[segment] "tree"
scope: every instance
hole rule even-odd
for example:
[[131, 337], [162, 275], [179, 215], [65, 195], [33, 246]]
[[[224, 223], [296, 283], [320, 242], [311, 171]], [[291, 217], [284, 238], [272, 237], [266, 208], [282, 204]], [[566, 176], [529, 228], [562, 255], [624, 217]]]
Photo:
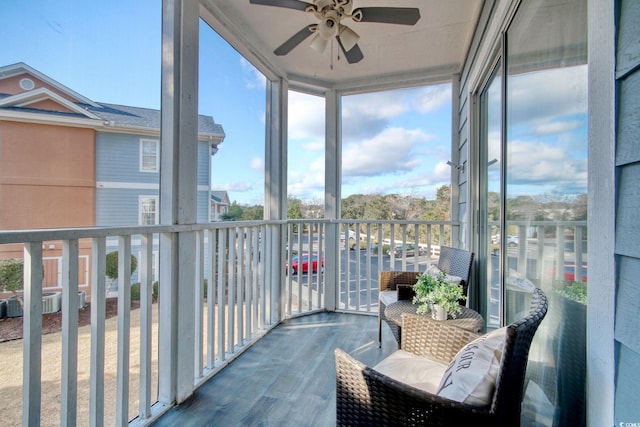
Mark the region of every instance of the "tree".
[[224, 213], [221, 217], [223, 221], [237, 221], [242, 219], [243, 213], [243, 209], [235, 200], [229, 207], [226, 213]]
[[18, 300], [22, 307], [23, 303], [17, 292], [23, 288], [23, 273], [24, 267], [22, 259], [8, 259], [0, 261], [0, 290], [7, 292], [11, 292]]
[[[111, 280], [107, 289], [107, 294], [118, 277], [118, 251], [113, 251], [106, 255], [106, 276], [111, 279]], [[137, 267], [137, 260], [135, 256], [131, 254], [131, 270], [130, 274], [132, 274], [136, 271]]]
[[[11, 292], [17, 299], [20, 305], [23, 306], [23, 301], [18, 292], [24, 288], [24, 259], [7, 259], [5, 260], [0, 260], [0, 291], [7, 292]], [[44, 279], [44, 265], [42, 268], [42, 276]]]
[[287, 210], [287, 215], [288, 219], [299, 219], [303, 218], [302, 215], [302, 201], [299, 199], [293, 197], [289, 197], [287, 201], [288, 205]]
[[259, 205], [256, 205], [245, 208], [242, 215], [242, 219], [245, 220], [263, 220], [264, 218], [264, 207]]

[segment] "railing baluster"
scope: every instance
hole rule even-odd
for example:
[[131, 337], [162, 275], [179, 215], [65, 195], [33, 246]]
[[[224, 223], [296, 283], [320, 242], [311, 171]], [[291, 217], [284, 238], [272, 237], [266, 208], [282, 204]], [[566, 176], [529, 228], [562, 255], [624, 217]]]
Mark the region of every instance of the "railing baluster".
[[209, 267], [206, 272], [207, 282], [207, 357], [206, 368], [213, 369], [215, 362], [215, 328], [216, 324], [215, 320], [216, 294], [216, 289], [215, 285], [217, 266], [216, 260], [217, 252], [217, 242], [216, 237], [218, 230], [207, 230], [209, 253]]
[[145, 419], [150, 416], [151, 398], [151, 369], [152, 347], [152, 297], [153, 279], [152, 275], [153, 247], [153, 234], [141, 234], [140, 268], [139, 271], [140, 293], [140, 375], [139, 379], [140, 383], [139, 392], [140, 399], [139, 408], [139, 414], [140, 418]]
[[194, 309], [195, 320], [194, 325], [195, 329], [194, 352], [194, 375], [196, 379], [201, 378], [203, 374], [203, 317], [204, 291], [203, 287], [204, 269], [204, 231], [201, 230], [196, 233], [195, 282], [195, 311]]
[[130, 329], [130, 311], [131, 263], [131, 236], [119, 236], [118, 265], [118, 332], [117, 359], [116, 426], [126, 426], [128, 422], [129, 378]]
[[41, 364], [42, 356], [41, 352], [42, 346], [42, 278], [43, 265], [42, 256], [42, 241], [24, 243], [24, 264], [23, 317], [23, 426], [35, 427], [40, 425], [41, 411]]
[[78, 332], [78, 257], [79, 251], [77, 239], [63, 240], [62, 278], [63, 282], [62, 301], [62, 346], [61, 395], [61, 425], [68, 426], [75, 426], [76, 422], [77, 402], [77, 376]]
[[226, 243], [228, 236], [228, 229], [218, 229], [218, 257], [217, 261], [218, 267], [217, 284], [218, 296], [217, 301], [218, 305], [217, 310], [218, 319], [217, 336], [217, 359], [220, 361], [225, 361], [225, 289], [227, 288], [225, 280], [225, 265]]
[[244, 341], [244, 313], [243, 308], [244, 304], [243, 285], [244, 257], [246, 249], [245, 240], [245, 233], [246, 231], [244, 227], [241, 227], [236, 229], [238, 239], [236, 247], [237, 247], [236, 278], [236, 293], [237, 327], [236, 331], [237, 335], [237, 345], [243, 345]]
[[235, 252], [237, 228], [228, 229], [228, 238], [228, 282], [227, 317], [228, 321], [227, 334], [227, 350], [230, 354], [234, 352], [235, 340], [235, 329], [236, 325], [235, 318], [235, 257]]
[[90, 419], [91, 427], [102, 427], [104, 423], [104, 376], [105, 354], [105, 315], [106, 293], [106, 238], [102, 237], [92, 238], [91, 299], [91, 328], [90, 383]]

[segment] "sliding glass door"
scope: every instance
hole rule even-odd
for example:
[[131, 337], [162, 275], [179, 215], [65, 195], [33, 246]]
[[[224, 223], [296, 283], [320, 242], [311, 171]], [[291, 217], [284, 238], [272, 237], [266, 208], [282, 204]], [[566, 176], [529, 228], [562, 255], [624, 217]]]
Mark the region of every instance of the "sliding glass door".
[[479, 117], [479, 210], [478, 243], [480, 280], [486, 300], [483, 305], [489, 328], [505, 325], [522, 317], [527, 312], [532, 288], [541, 288], [549, 298], [549, 312], [538, 330], [530, 352], [521, 424], [540, 426], [585, 426], [586, 324], [586, 298], [588, 274], [587, 253], [587, 99], [586, 0], [528, 0], [521, 3], [503, 37], [500, 51], [502, 62], [490, 70], [490, 77], [478, 93]]

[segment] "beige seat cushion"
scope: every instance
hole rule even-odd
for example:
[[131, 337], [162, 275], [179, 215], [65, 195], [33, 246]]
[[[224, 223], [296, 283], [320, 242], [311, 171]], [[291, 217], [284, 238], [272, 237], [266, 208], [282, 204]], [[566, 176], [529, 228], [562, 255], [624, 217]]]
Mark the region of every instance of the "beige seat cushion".
[[376, 365], [373, 369], [398, 381], [412, 386], [419, 389], [435, 394], [442, 377], [447, 368], [447, 364], [427, 358], [418, 356], [409, 352], [402, 350], [397, 350], [389, 356]]

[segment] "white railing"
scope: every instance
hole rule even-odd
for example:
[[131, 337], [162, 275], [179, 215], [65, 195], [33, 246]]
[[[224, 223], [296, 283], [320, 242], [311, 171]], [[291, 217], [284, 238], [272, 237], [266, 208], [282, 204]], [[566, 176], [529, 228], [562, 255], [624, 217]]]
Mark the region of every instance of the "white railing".
[[[192, 264], [196, 297], [194, 343], [195, 366], [192, 382], [196, 385], [203, 383], [284, 318], [327, 308], [373, 314], [377, 308], [377, 272], [382, 268], [417, 269], [430, 260], [441, 244], [449, 244], [453, 223], [326, 220], [292, 220], [288, 221], [224, 222], [184, 226], [160, 226], [0, 232], [0, 245], [22, 245], [25, 263], [23, 354], [23, 396], [22, 417], [24, 425], [40, 425], [42, 414], [59, 411], [59, 425], [75, 425], [79, 408], [86, 407], [90, 425], [147, 424], [168, 408], [172, 403], [158, 403], [157, 341], [160, 334], [153, 319], [168, 313], [159, 313], [153, 298], [159, 236], [188, 232], [196, 232], [196, 256]], [[61, 358], [58, 388], [43, 390], [51, 381], [43, 382], [42, 366], [47, 357], [43, 352], [42, 321], [43, 262], [50, 243], [61, 248], [62, 331], [60, 340]], [[88, 255], [90, 262], [90, 308], [91, 312], [89, 381], [78, 381], [78, 347], [81, 343], [78, 325], [78, 283]], [[109, 334], [105, 312], [107, 300], [106, 249], [118, 247], [117, 318], [117, 341], [114, 352], [104, 343]], [[130, 311], [132, 276], [140, 283], [139, 322]], [[300, 258], [297, 275], [289, 268], [304, 252], [317, 257], [316, 273], [311, 259], [305, 274]], [[61, 392], [60, 406], [52, 409], [46, 395]], [[115, 378], [116, 393], [104, 393], [110, 378]], [[138, 267], [134, 275], [130, 274], [132, 253], [137, 257]], [[339, 240], [340, 234], [353, 235], [357, 245], [349, 247], [350, 239]], [[327, 247], [328, 233], [334, 233], [332, 247]], [[137, 353], [140, 360], [131, 362], [131, 355]], [[115, 358], [115, 372], [111, 370], [111, 358]], [[325, 258], [338, 260], [325, 264]], [[328, 274], [339, 280], [326, 280]], [[423, 249], [411, 253], [411, 247]]]

